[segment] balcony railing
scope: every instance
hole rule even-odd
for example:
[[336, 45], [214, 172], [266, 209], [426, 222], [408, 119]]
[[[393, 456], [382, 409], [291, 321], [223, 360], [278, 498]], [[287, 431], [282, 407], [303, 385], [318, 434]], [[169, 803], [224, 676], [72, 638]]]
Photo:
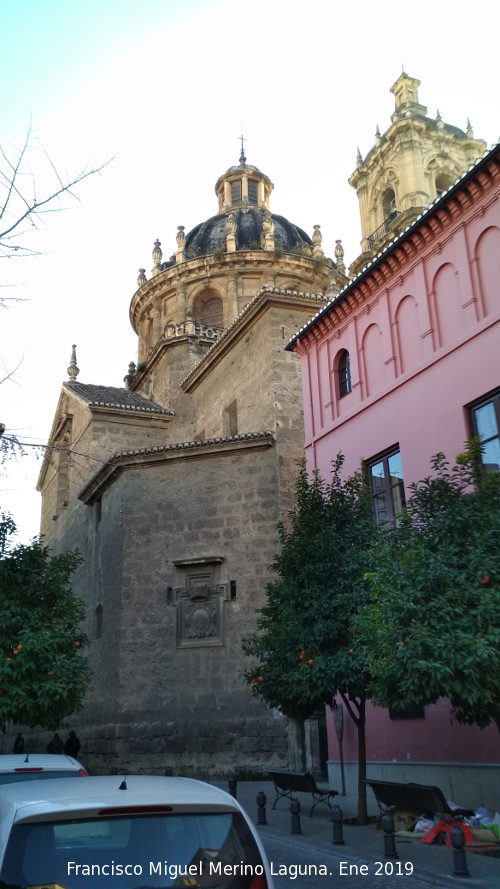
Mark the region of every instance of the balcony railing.
[[394, 210], [389, 214], [381, 225], [367, 238], [369, 250], [372, 250], [390, 231], [396, 218], [400, 215], [398, 211]]
[[171, 323], [167, 324], [164, 329], [164, 338], [168, 340], [186, 336], [194, 336], [200, 339], [211, 340], [215, 342], [221, 337], [224, 331], [223, 327], [216, 326], [190, 320], [185, 321], [177, 324]]

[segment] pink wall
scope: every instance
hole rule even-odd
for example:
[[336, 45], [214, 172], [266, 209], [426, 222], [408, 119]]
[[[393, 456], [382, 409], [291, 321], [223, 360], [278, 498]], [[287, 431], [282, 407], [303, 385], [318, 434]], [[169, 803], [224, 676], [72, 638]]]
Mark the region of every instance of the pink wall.
[[[293, 347], [301, 355], [304, 405], [306, 462], [309, 469], [317, 468], [328, 479], [333, 458], [340, 452], [344, 454], [346, 476], [358, 469], [362, 459], [368, 459], [396, 445], [400, 450], [405, 486], [430, 474], [430, 457], [441, 450], [452, 462], [470, 434], [465, 406], [500, 386], [500, 169], [498, 149], [477, 164], [477, 170], [450, 196], [446, 196], [352, 283], [348, 289], [300, 335]], [[390, 721], [387, 711], [370, 707], [367, 731], [368, 759], [489, 763], [498, 761], [498, 731], [494, 728], [458, 727], [450, 722], [449, 703], [444, 701], [426, 709], [426, 719]], [[340, 352], [347, 349], [350, 355], [352, 392], [339, 398], [336, 369]], [[354, 725], [345, 718], [344, 749], [346, 759], [356, 759], [357, 749]], [[330, 713], [328, 713], [330, 756], [335, 760], [339, 753]]]

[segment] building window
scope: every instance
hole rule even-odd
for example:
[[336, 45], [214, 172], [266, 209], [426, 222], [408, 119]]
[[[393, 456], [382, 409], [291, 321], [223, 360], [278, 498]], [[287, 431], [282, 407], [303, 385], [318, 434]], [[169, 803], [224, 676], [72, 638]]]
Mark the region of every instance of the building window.
[[237, 402], [233, 401], [223, 412], [223, 434], [226, 436], [235, 436], [238, 432], [237, 409]]
[[242, 192], [241, 180], [231, 182], [231, 201], [232, 205], [240, 204], [241, 200]]
[[396, 198], [393, 189], [387, 189], [384, 194], [382, 200], [382, 206], [384, 220], [388, 226], [395, 218], [397, 214], [396, 207]]
[[484, 468], [493, 471], [500, 471], [500, 389], [470, 407], [471, 428], [472, 434], [477, 435], [480, 440], [482, 448], [481, 458]]
[[450, 176], [441, 175], [436, 178], [435, 185], [437, 198], [441, 197], [448, 188], [452, 185], [454, 180]]
[[208, 326], [223, 327], [223, 305], [222, 300], [218, 297], [212, 297], [205, 300], [197, 312], [196, 320]]
[[394, 449], [368, 462], [367, 467], [373, 498], [373, 505], [376, 523], [386, 523], [390, 525], [394, 525], [405, 504], [404, 486], [400, 453], [398, 449]]
[[338, 371], [339, 397], [342, 398], [351, 392], [350, 356], [348, 351], [344, 350], [339, 356], [338, 365]]
[[258, 193], [257, 188], [258, 184], [256, 180], [250, 179], [248, 181], [248, 197], [249, 203], [257, 205], [258, 201]]

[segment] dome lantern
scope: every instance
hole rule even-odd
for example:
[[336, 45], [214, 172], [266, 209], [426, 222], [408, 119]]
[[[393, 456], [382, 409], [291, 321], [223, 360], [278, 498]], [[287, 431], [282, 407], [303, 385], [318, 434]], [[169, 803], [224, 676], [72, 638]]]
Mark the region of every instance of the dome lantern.
[[234, 208], [243, 209], [250, 207], [256, 207], [260, 209], [269, 209], [269, 196], [274, 186], [270, 179], [257, 168], [246, 164], [246, 159], [242, 149], [238, 165], [229, 168], [217, 181], [215, 188], [218, 200], [218, 213], [229, 214]]

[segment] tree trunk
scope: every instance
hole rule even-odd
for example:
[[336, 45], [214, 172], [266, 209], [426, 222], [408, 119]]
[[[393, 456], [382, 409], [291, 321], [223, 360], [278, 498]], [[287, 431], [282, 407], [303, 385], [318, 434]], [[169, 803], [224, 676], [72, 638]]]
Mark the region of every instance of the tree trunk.
[[358, 746], [358, 817], [357, 821], [358, 825], [363, 825], [368, 824], [367, 797], [365, 780], [366, 776], [366, 735], [365, 731], [366, 725], [366, 702], [364, 698], [359, 703], [359, 716], [357, 722]]
[[367, 802], [366, 786], [364, 782], [366, 777], [366, 736], [365, 732], [366, 720], [366, 699], [363, 697], [357, 698], [353, 696], [352, 698], [346, 693], [341, 691], [340, 695], [350, 716], [356, 725], [358, 741], [358, 816], [357, 821], [358, 825], [364, 825], [368, 823]]
[[289, 717], [289, 736], [291, 743], [289, 741], [289, 757], [292, 770], [301, 771], [306, 771], [306, 753], [304, 720]]

